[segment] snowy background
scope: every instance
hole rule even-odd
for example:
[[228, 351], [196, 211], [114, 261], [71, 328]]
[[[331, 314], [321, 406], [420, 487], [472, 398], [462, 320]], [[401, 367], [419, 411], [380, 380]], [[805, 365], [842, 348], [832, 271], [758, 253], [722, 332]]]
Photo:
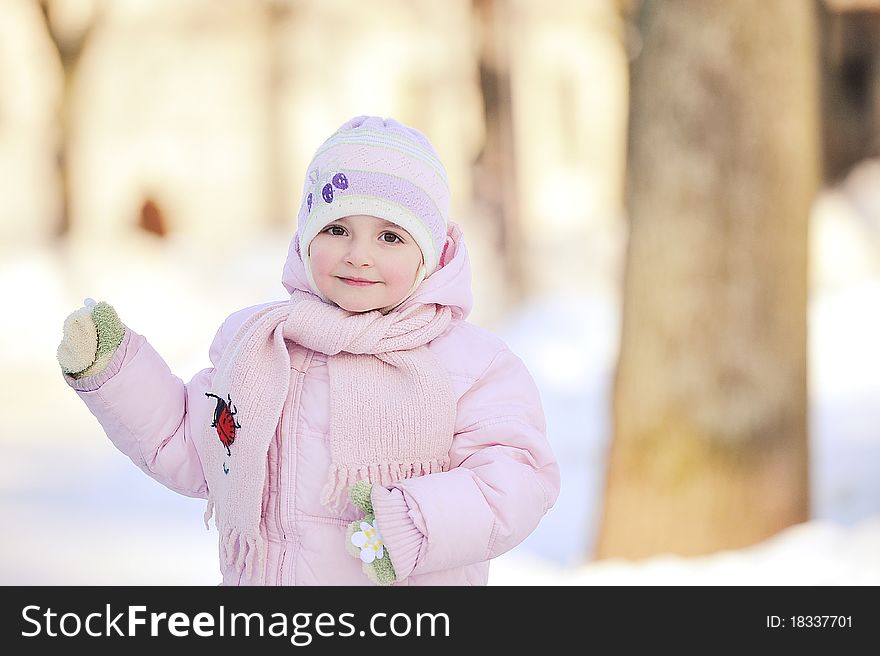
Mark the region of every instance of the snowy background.
[[[809, 366], [812, 521], [792, 527], [751, 548], [689, 559], [665, 555], [636, 562], [590, 560], [601, 507], [609, 424], [610, 382], [616, 355], [620, 302], [616, 281], [598, 276], [584, 298], [545, 298], [524, 307], [495, 329], [527, 363], [541, 389], [551, 440], [561, 464], [562, 488], [559, 500], [534, 533], [518, 547], [492, 562], [490, 584], [610, 585], [679, 584], [703, 585], [780, 584], [880, 585], [880, 285], [880, 163], [869, 162], [855, 171], [841, 188], [825, 192], [816, 202], [811, 227], [811, 288], [809, 312]], [[0, 359], [6, 372], [0, 390], [3, 429], [0, 480], [0, 520], [5, 529], [0, 548], [0, 584], [153, 584], [214, 585], [219, 582], [215, 529], [206, 531], [202, 522], [203, 502], [174, 494], [147, 477], [109, 443], [95, 419], [61, 379], [54, 357], [64, 317], [88, 295], [112, 302], [128, 324], [147, 337], [184, 381], [207, 364], [207, 348], [219, 323], [232, 309], [280, 297], [280, 266], [286, 254], [288, 235], [267, 235], [237, 253], [241, 258], [225, 282], [202, 280], [213, 254], [173, 243], [160, 249], [150, 242], [89, 248], [64, 244], [53, 250], [23, 251], [0, 260], [0, 279], [8, 310], [0, 320]]]

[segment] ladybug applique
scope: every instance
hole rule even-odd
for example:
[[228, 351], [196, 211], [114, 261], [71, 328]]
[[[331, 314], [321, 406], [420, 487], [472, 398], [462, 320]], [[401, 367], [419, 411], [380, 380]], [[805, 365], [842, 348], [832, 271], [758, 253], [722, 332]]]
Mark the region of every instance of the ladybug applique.
[[233, 417], [238, 411], [231, 401], [231, 396], [227, 395], [228, 402], [214, 394], [205, 392], [206, 396], [216, 398], [217, 402], [214, 414], [214, 420], [211, 426], [216, 427], [219, 439], [226, 448], [228, 456], [231, 456], [230, 445], [234, 443], [236, 436], [236, 429], [241, 427]]

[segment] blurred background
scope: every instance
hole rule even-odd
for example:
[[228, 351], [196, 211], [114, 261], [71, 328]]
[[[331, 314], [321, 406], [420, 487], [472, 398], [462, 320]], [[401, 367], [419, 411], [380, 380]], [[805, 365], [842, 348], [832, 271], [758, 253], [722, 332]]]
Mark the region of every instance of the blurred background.
[[55, 356], [64, 318], [88, 296], [113, 303], [126, 324], [147, 337], [183, 381], [210, 364], [207, 349], [222, 319], [242, 307], [286, 297], [280, 279], [308, 161], [318, 145], [348, 118], [360, 114], [391, 116], [426, 133], [448, 168], [453, 194], [452, 218], [462, 226], [471, 255], [475, 304], [470, 320], [501, 335], [530, 368], [538, 384], [562, 474], [560, 499], [531, 536], [492, 564], [489, 584], [880, 584], [880, 102], [880, 0], [222, 0], [0, 0], [0, 281], [8, 310], [0, 316], [2, 438], [0, 584], [217, 584], [217, 535], [202, 525], [203, 501], [179, 496], [151, 480], [113, 447], [94, 418], [62, 378]]

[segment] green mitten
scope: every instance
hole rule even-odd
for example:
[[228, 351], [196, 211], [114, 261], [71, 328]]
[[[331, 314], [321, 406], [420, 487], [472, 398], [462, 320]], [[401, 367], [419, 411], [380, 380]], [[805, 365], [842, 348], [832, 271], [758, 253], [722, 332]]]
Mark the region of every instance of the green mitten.
[[396, 575], [388, 553], [383, 544], [376, 522], [371, 500], [371, 494], [372, 484], [364, 480], [359, 480], [351, 488], [349, 494], [353, 504], [365, 513], [365, 517], [350, 524], [347, 530], [345, 539], [348, 552], [362, 561], [362, 569], [371, 580], [380, 585], [391, 585], [396, 579]]
[[57, 349], [57, 358], [63, 372], [77, 379], [98, 374], [106, 368], [123, 338], [125, 328], [113, 307], [105, 302], [96, 303], [90, 299], [86, 299], [84, 307], [70, 314], [65, 320], [62, 340]]

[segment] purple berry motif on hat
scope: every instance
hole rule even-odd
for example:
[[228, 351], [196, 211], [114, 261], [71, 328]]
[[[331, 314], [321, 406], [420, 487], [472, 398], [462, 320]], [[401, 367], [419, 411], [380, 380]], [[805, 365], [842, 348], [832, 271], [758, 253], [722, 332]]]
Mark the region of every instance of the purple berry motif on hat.
[[333, 186], [341, 190], [345, 190], [348, 186], [348, 182], [347, 178], [343, 173], [339, 172], [333, 176], [332, 181]]
[[333, 200], [333, 186], [328, 183], [323, 186], [322, 190], [322, 194], [323, 198], [326, 203], [331, 203]]
[[307, 204], [308, 210], [310, 213], [312, 205], [313, 197], [312, 193], [309, 193], [307, 197]]

